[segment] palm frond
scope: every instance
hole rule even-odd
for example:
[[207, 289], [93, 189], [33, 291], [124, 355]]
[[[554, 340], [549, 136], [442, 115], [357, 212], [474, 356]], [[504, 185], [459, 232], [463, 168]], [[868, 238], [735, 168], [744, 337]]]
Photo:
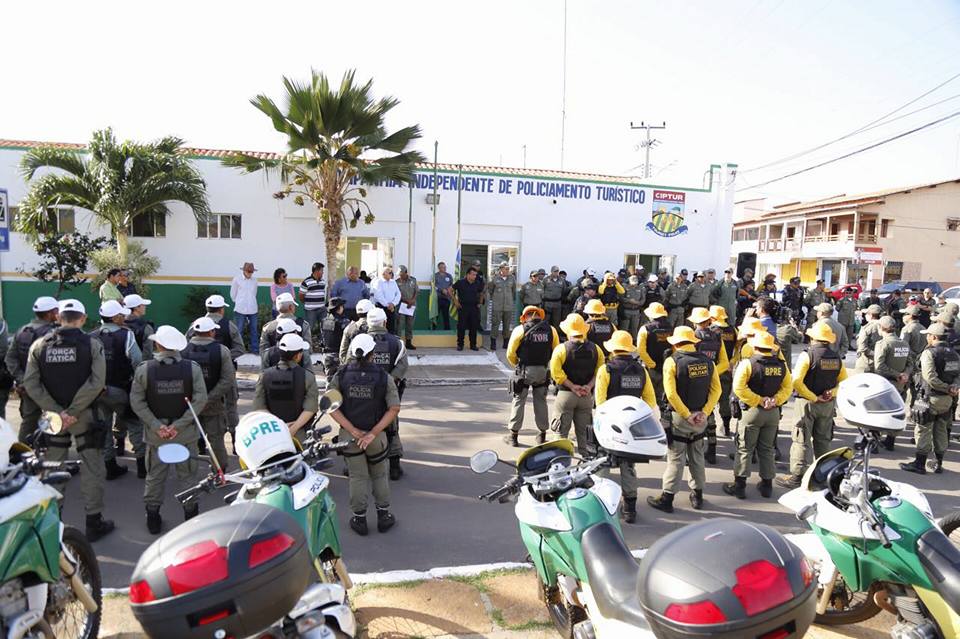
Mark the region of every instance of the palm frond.
[[82, 176], [85, 172], [85, 162], [81, 151], [65, 149], [48, 146], [43, 146], [30, 149], [22, 157], [20, 163], [20, 172], [25, 180], [31, 180], [39, 169], [46, 167], [60, 170], [75, 176]]

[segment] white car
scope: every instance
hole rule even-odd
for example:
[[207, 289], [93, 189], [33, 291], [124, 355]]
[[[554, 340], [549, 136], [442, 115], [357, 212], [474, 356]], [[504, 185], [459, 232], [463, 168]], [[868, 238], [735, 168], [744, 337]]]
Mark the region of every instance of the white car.
[[954, 303], [960, 305], [960, 286], [954, 286], [943, 291], [943, 295], [947, 303]]

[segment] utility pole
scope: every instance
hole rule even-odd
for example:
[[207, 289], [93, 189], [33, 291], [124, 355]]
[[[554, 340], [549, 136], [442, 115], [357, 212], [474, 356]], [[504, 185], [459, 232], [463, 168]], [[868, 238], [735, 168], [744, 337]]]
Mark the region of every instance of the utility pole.
[[650, 150], [652, 146], [661, 143], [656, 139], [651, 139], [650, 134], [651, 130], [661, 130], [666, 128], [665, 120], [661, 125], [656, 125], [648, 124], [643, 121], [636, 127], [633, 122], [630, 122], [630, 128], [634, 130], [641, 129], [646, 129], [646, 138], [645, 142], [641, 142], [641, 146], [645, 148], [645, 152], [644, 179], [650, 178]]
[[567, 0], [564, 0], [563, 17], [563, 38], [562, 61], [562, 92], [561, 115], [560, 163], [560, 169], [564, 169], [565, 139], [566, 101], [567, 67]]
[[527, 145], [524, 144], [522, 147], [523, 163], [523, 168], [526, 169], [527, 163], [526, 165], [527, 149]]

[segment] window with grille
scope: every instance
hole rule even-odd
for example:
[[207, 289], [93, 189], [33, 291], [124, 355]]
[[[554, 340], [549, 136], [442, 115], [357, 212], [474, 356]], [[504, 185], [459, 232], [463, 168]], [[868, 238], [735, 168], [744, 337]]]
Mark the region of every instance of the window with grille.
[[203, 239], [242, 239], [242, 216], [233, 214], [220, 214], [214, 213], [209, 215], [206, 219], [197, 221], [197, 237]]
[[142, 213], [133, 218], [129, 232], [131, 237], [165, 237], [166, 225], [166, 216], [161, 213], [147, 212], [149, 213]]

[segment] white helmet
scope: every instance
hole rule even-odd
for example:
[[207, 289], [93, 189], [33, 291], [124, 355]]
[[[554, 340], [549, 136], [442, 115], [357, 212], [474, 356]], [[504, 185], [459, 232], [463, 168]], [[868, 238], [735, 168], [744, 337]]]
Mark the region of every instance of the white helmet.
[[4, 419], [0, 418], [0, 473], [5, 472], [9, 466], [10, 462], [10, 448], [18, 442], [17, 431]]
[[362, 333], [355, 336], [351, 341], [349, 347], [349, 355], [358, 359], [367, 355], [374, 350], [376, 343], [372, 336], [366, 333]]
[[356, 313], [361, 314], [366, 314], [375, 307], [373, 303], [368, 299], [362, 299], [357, 302], [356, 308]]
[[382, 325], [386, 323], [387, 319], [385, 311], [382, 308], [376, 307], [367, 312], [366, 320], [368, 325]]
[[862, 373], [850, 377], [840, 383], [837, 398], [837, 406], [842, 417], [853, 426], [861, 426], [867, 429], [894, 432], [902, 431], [906, 424], [906, 409], [902, 398], [890, 381], [879, 375], [872, 373]]
[[279, 455], [293, 455], [297, 452], [289, 430], [283, 420], [266, 411], [255, 411], [247, 414], [242, 418], [236, 428], [238, 442], [235, 446], [237, 454], [244, 466], [249, 469], [255, 470]]
[[593, 427], [598, 444], [603, 450], [629, 462], [638, 462], [661, 458], [667, 454], [666, 435], [662, 426], [655, 417], [653, 411], [642, 399], [628, 395], [621, 395], [608, 400], [597, 407]]

